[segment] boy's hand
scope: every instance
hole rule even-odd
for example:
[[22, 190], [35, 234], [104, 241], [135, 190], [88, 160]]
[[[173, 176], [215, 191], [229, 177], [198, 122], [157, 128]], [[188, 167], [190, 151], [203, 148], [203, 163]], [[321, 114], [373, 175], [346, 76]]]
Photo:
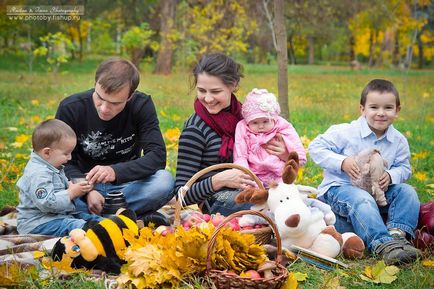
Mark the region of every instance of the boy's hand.
[[382, 191], [387, 191], [389, 184], [390, 186], [391, 180], [390, 175], [386, 172], [385, 171], [379, 181], [379, 185]]
[[354, 157], [352, 156], [345, 158], [344, 161], [342, 163], [342, 167], [341, 169], [348, 174], [351, 178], [351, 179], [356, 180], [360, 178], [361, 177], [361, 173], [359, 167], [356, 162]]
[[80, 197], [86, 194], [87, 193], [91, 190], [92, 190], [93, 186], [91, 185], [86, 181], [83, 181], [79, 183], [75, 183], [69, 182], [69, 186], [67, 190], [68, 190], [71, 201], [72, 200], [78, 197]]

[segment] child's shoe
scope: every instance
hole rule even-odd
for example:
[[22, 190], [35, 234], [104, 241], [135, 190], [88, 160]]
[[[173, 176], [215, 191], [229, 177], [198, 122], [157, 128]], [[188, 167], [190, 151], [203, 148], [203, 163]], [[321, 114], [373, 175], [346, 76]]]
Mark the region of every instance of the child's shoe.
[[414, 262], [417, 258], [421, 256], [421, 251], [417, 249], [409, 242], [404, 238], [397, 238], [378, 245], [373, 252], [375, 256], [381, 256], [383, 259], [386, 265], [395, 265], [406, 264]]

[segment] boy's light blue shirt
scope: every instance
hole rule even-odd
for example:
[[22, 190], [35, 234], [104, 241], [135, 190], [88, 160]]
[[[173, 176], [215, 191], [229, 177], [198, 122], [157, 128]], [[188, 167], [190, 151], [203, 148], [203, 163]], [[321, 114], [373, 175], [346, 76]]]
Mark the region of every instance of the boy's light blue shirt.
[[405, 182], [411, 176], [410, 157], [410, 152], [407, 140], [402, 134], [391, 125], [388, 128], [385, 134], [378, 139], [375, 134], [369, 127], [365, 117], [362, 116], [350, 123], [339, 124], [331, 126], [325, 133], [317, 136], [310, 144], [308, 148], [309, 153], [312, 160], [324, 169], [324, 178], [318, 189], [320, 196], [327, 192], [331, 186], [351, 185], [351, 179], [345, 172], [341, 170], [342, 163], [346, 157], [358, 154], [361, 150], [369, 148], [375, 148], [379, 150], [383, 158], [387, 160], [388, 164], [387, 171], [391, 178], [391, 184], [397, 184]]
[[75, 205], [70, 199], [69, 192], [67, 191], [68, 181], [63, 170], [63, 167], [59, 170], [46, 161], [37, 154], [32, 152], [29, 160], [24, 170], [23, 176], [17, 181], [17, 186], [20, 190], [19, 197], [19, 204], [17, 208], [18, 213], [17, 218], [17, 229], [20, 234], [25, 234], [29, 233], [35, 228], [40, 225], [56, 219], [65, 218], [74, 218], [69, 214], [75, 211]]

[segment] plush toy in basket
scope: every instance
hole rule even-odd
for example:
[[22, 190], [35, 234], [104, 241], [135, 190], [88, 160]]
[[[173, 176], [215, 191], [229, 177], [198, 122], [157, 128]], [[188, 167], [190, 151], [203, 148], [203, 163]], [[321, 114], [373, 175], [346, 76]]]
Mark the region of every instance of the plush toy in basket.
[[116, 215], [98, 222], [90, 222], [85, 226], [85, 230], [79, 229], [75, 229], [71, 231], [69, 236], [61, 238], [55, 245], [52, 252], [52, 257], [54, 261], [61, 261], [66, 262], [72, 268], [98, 269], [108, 273], [119, 274], [121, 265], [124, 263], [123, 258], [124, 251], [129, 244], [123, 237], [123, 230], [127, 229], [136, 236], [138, 236], [138, 228], [134, 211], [127, 209], [119, 209]]
[[[212, 279], [215, 286], [219, 289], [255, 288], [256, 289], [277, 289], [281, 287], [287, 278], [288, 272], [286, 268], [281, 265], [282, 257], [282, 245], [279, 233], [273, 221], [267, 216], [258, 211], [248, 210], [240, 211], [230, 215], [216, 228], [211, 237], [207, 247], [207, 266], [206, 275]], [[214, 269], [211, 258], [216, 242], [217, 237], [221, 229], [228, 223], [234, 219], [242, 216], [246, 214], [253, 214], [263, 218], [269, 223], [275, 235], [277, 247], [277, 255], [275, 261], [266, 261], [258, 266], [259, 267], [247, 271], [239, 275], [229, 270], [224, 270]]]
[[298, 168], [297, 158], [293, 158], [288, 161], [283, 174], [283, 182], [270, 185], [268, 190], [257, 188], [250, 188], [240, 192], [237, 197], [236, 201], [240, 203], [246, 202], [247, 203], [264, 204], [264, 202], [273, 214], [276, 225], [282, 238], [282, 243], [285, 248], [290, 249], [294, 245], [305, 248], [332, 258], [337, 256], [342, 250], [345, 257], [350, 258], [359, 258], [363, 256], [365, 247], [362, 239], [353, 233], [346, 233], [342, 235], [331, 225], [327, 225], [327, 221], [330, 223], [334, 223], [335, 218], [329, 206], [317, 200], [313, 206], [312, 200], [309, 200], [310, 207], [306, 204], [308, 200], [300, 194], [297, 186], [291, 183], [284, 182], [292, 182], [295, 178]]

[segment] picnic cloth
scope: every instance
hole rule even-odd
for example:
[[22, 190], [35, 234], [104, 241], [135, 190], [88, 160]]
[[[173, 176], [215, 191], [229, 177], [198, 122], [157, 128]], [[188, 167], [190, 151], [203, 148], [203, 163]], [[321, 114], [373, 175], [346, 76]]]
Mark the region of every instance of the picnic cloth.
[[38, 261], [34, 257], [35, 252], [39, 251], [50, 254], [59, 237], [32, 234], [18, 235], [16, 228], [17, 222], [16, 215], [16, 211], [11, 209], [5, 214], [0, 217], [0, 265], [13, 263], [17, 262], [22, 265], [37, 265]]

